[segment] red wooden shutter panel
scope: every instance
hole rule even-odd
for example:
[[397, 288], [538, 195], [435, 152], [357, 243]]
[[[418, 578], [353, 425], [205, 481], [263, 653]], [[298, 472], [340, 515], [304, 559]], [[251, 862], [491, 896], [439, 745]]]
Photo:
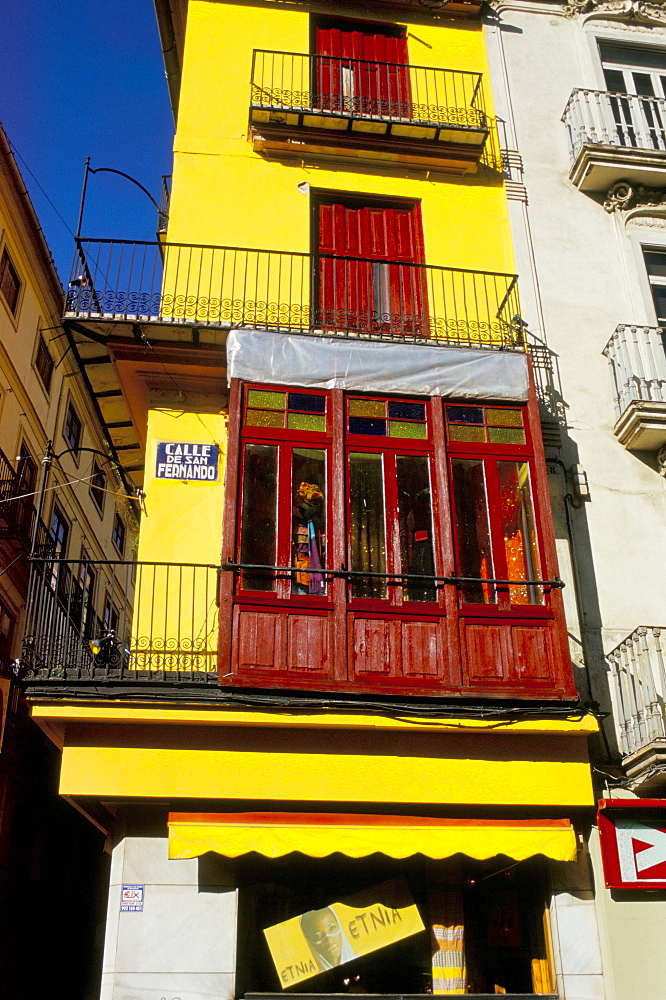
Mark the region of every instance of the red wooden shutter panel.
[[344, 329], [399, 335], [421, 336], [425, 334], [426, 292], [425, 271], [420, 268], [399, 265], [422, 263], [423, 238], [418, 204], [397, 207], [372, 205], [349, 205], [321, 203], [319, 213], [319, 250], [323, 255], [334, 254], [337, 258], [321, 257], [319, 265], [319, 322], [324, 326], [335, 324]]
[[316, 56], [316, 72], [318, 104], [322, 109], [364, 115], [389, 115], [393, 117], [409, 117], [410, 95], [407, 42], [406, 36], [380, 31], [365, 31], [351, 27], [347, 30], [337, 27], [317, 27], [315, 36]]

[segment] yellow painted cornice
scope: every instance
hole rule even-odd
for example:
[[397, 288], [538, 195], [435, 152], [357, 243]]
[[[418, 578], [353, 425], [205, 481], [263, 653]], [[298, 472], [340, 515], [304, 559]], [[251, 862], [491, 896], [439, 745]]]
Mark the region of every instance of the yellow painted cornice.
[[78, 704], [34, 700], [30, 701], [32, 714], [35, 719], [63, 722], [93, 722], [153, 724], [258, 727], [340, 728], [378, 730], [416, 730], [433, 732], [447, 730], [484, 730], [494, 732], [573, 734], [589, 734], [598, 732], [598, 722], [591, 713], [561, 718], [546, 717], [520, 720], [455, 718], [436, 720], [415, 716], [391, 717], [367, 714], [287, 712], [268, 712], [211, 707], [173, 706], [166, 703], [146, 705], [112, 703]]

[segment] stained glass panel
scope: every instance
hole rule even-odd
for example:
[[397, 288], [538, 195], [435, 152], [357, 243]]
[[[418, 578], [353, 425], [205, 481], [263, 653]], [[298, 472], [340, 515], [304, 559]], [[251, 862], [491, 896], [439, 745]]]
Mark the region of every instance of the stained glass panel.
[[284, 427], [284, 412], [265, 410], [256, 410], [248, 409], [246, 412], [246, 426], [269, 427]]
[[481, 427], [461, 425], [449, 425], [449, 438], [454, 441], [481, 442], [485, 442], [485, 428]]
[[286, 396], [286, 392], [280, 392], [252, 389], [248, 391], [248, 406], [270, 409], [280, 409], [284, 410], [285, 406]]
[[349, 432], [353, 434], [360, 434], [378, 436], [386, 436], [387, 431], [386, 424], [386, 420], [376, 418], [354, 417], [349, 417]]
[[427, 436], [427, 429], [425, 424], [421, 423], [413, 423], [405, 421], [390, 420], [389, 423], [389, 436], [394, 437], [418, 439], [425, 439]]
[[488, 425], [515, 427], [523, 427], [523, 416], [521, 410], [516, 410], [489, 408], [485, 411]]
[[[376, 454], [352, 453], [350, 457], [351, 562], [351, 569], [358, 571], [386, 572], [386, 559], [383, 456]], [[352, 593], [354, 597], [383, 598], [387, 596], [386, 579], [369, 576], [352, 578]]]
[[326, 397], [322, 395], [318, 395], [302, 393], [288, 392], [288, 409], [292, 411], [304, 412], [325, 413], [326, 409]]
[[385, 417], [385, 409], [386, 405], [384, 400], [362, 399], [357, 398], [348, 400], [348, 412], [350, 416], [381, 417]]
[[425, 403], [390, 400], [388, 403], [388, 413], [390, 418], [406, 420], [412, 420], [425, 421]]
[[484, 425], [484, 412], [482, 408], [478, 407], [454, 406], [447, 406], [447, 416], [449, 421], [457, 423]]
[[325, 432], [326, 428], [326, 417], [322, 414], [296, 413], [288, 413], [287, 420], [287, 425], [288, 429], [318, 432]]
[[488, 427], [489, 442], [499, 444], [506, 444], [525, 445], [525, 433], [522, 428], [506, 427]]

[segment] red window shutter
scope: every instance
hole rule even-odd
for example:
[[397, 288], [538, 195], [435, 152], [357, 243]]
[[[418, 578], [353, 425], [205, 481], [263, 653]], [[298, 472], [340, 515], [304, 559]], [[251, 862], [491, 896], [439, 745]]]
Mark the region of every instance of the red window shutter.
[[377, 116], [410, 117], [410, 95], [407, 42], [406, 35], [392, 30], [364, 30], [350, 25], [348, 28], [336, 26], [317, 26], [315, 36], [316, 58], [318, 99], [322, 109]]
[[368, 260], [321, 258], [319, 269], [319, 300], [320, 320], [323, 326], [337, 325], [342, 328], [398, 335], [424, 335], [427, 293], [425, 271], [421, 268], [393, 266], [388, 263], [381, 268], [371, 261], [423, 263], [423, 239], [419, 205], [402, 206], [350, 205], [322, 203], [319, 210], [319, 251], [323, 254], [333, 254], [351, 258], [360, 257]]

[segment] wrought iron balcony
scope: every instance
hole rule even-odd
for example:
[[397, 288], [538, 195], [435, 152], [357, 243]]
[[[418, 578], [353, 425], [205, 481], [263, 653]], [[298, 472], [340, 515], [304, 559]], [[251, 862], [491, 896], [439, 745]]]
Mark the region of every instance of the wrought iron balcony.
[[635, 325], [619, 325], [603, 351], [609, 362], [612, 389], [616, 415], [615, 434], [627, 449], [656, 450], [666, 443], [666, 355], [664, 349], [664, 329]]
[[[19, 471], [15, 470], [2, 450], [0, 450], [0, 539], [6, 539], [26, 555], [30, 550], [37, 512], [32, 491], [27, 487]], [[53, 544], [52, 535], [44, 522], [40, 521], [36, 542], [38, 551], [46, 555]]]
[[653, 185], [663, 184], [666, 179], [666, 99], [584, 89], [575, 89], [572, 94], [561, 119], [567, 127], [572, 164], [570, 178], [582, 190], [606, 190], [615, 182], [622, 179]]
[[65, 310], [65, 319], [98, 324], [122, 322], [196, 327], [204, 340], [206, 328], [221, 330], [233, 328], [266, 329], [292, 333], [436, 343], [454, 346], [525, 350], [516, 277], [512, 275], [321, 253], [310, 254], [210, 246], [105, 240], [78, 240]]
[[372, 149], [374, 158], [384, 153], [395, 160], [398, 151], [408, 155], [450, 159], [449, 168], [463, 173], [475, 170], [492, 126], [485, 109], [481, 74], [470, 72], [330, 56], [254, 50], [250, 120], [257, 148], [266, 151], [272, 148], [283, 155], [297, 155], [287, 144], [324, 147], [333, 154], [337, 147], [354, 148], [356, 157], [362, 149]]
[[664, 659], [666, 652], [666, 627], [639, 626], [606, 656], [609, 664], [615, 710], [614, 715], [618, 744], [628, 776], [638, 784], [666, 775], [666, 675]]
[[21, 663], [27, 682], [118, 682], [217, 683], [218, 610], [218, 570], [215, 566], [150, 562], [84, 561], [37, 559], [32, 562]]

